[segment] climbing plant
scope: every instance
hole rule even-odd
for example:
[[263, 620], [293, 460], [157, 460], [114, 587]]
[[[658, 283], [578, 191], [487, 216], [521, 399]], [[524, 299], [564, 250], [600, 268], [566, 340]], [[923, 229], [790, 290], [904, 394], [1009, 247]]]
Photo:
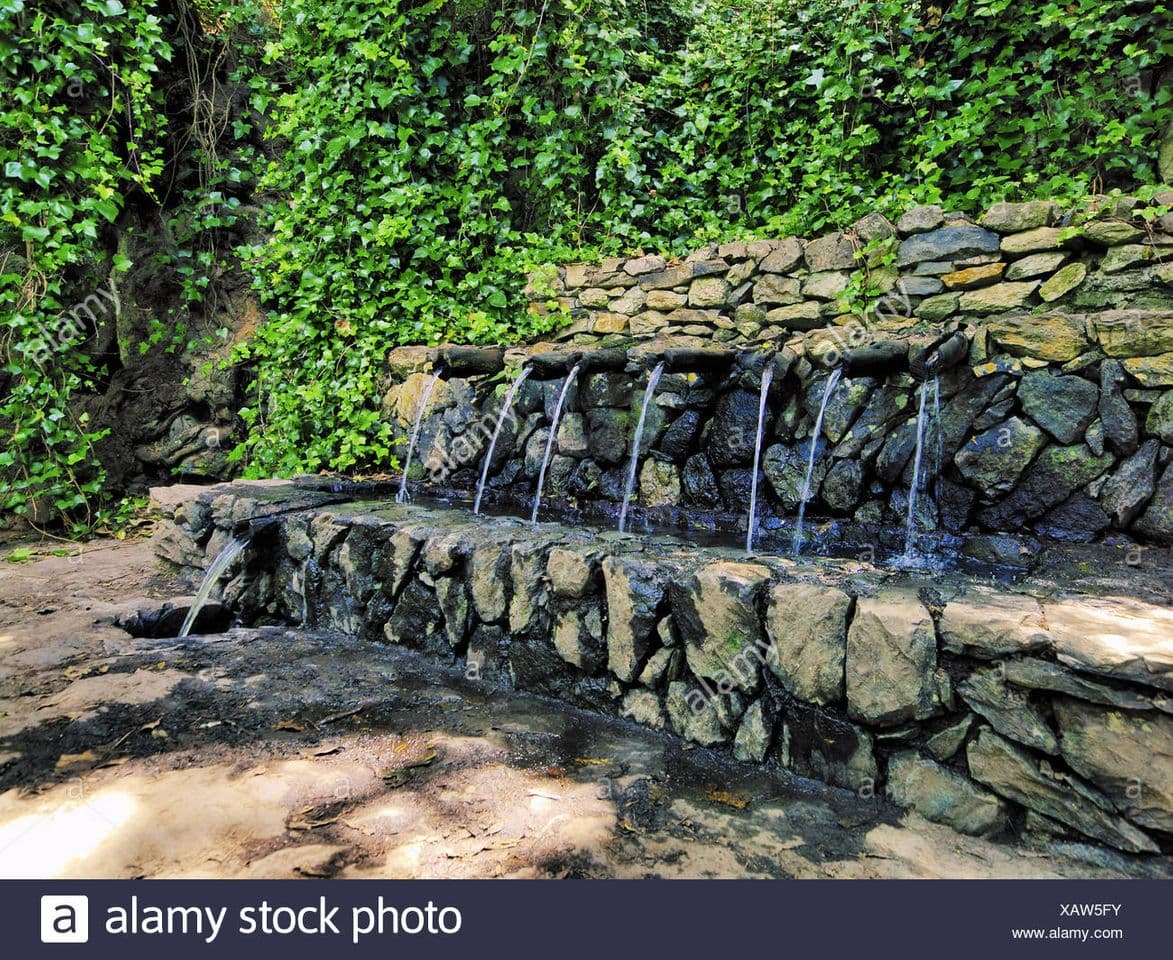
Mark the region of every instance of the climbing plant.
[[0, 318], [0, 418], [5, 442], [0, 450], [1, 510], [43, 520], [64, 514], [84, 528], [94, 520], [90, 507], [101, 497], [103, 476], [92, 449], [101, 435], [71, 403], [75, 393], [91, 388], [98, 371], [83, 342], [117, 318], [117, 275], [129, 265], [125, 258], [107, 255], [101, 236], [118, 217], [129, 190], [147, 192], [162, 167], [160, 141], [164, 125], [154, 83], [158, 63], [171, 55], [158, 18], [142, 5], [110, 0], [65, 0], [37, 3], [0, 0]]

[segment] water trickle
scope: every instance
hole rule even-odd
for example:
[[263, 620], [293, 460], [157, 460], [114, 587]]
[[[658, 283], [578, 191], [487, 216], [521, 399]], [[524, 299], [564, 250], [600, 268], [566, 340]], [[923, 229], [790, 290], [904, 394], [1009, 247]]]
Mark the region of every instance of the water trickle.
[[937, 487], [940, 481], [943, 455], [942, 446], [941, 419], [941, 399], [939, 378], [934, 377], [932, 381], [933, 393], [933, 413], [932, 428], [934, 433], [935, 447], [934, 479], [936, 492], [939, 498], [939, 491]]
[[399, 488], [396, 498], [397, 503], [405, 503], [408, 499], [408, 474], [414, 450], [418, 440], [427, 406], [431, 395], [441, 374], [437, 371], [428, 383], [422, 396], [417, 413], [406, 456]]
[[625, 531], [627, 514], [634, 486], [647, 410], [665, 366], [662, 360], [654, 369], [651, 374], [644, 394], [641, 411], [633, 441], [633, 446], [623, 500], [620, 513], [618, 529], [621, 533]]
[[772, 361], [763, 369], [759, 405], [759, 410], [751, 485], [751, 493], [747, 525], [746, 552], [752, 554], [756, 520], [756, 508], [761, 452], [763, 444], [765, 418], [768, 394], [772, 380], [774, 367]]
[[581, 365], [576, 364], [570, 371], [559, 395], [551, 421], [550, 431], [545, 448], [544, 456], [540, 470], [534, 500], [531, 517], [531, 523], [537, 523], [545, 477], [553, 449], [564, 405], [571, 386], [575, 381]]
[[[921, 381], [920, 397], [916, 429], [916, 440], [912, 479], [909, 492], [906, 528], [906, 540], [903, 558], [906, 562], [916, 557], [916, 509], [918, 496], [922, 487], [921, 472], [927, 423], [927, 397], [931, 388], [929, 381]], [[939, 391], [939, 385], [933, 380], [934, 388]], [[937, 427], [939, 444], [939, 425]]]
[[793, 550], [796, 554], [800, 552], [804, 543], [803, 529], [806, 504], [812, 496], [811, 484], [823, 419], [830, 397], [842, 376], [842, 368], [835, 368], [828, 377], [810, 441], [810, 449], [807, 468], [802, 489], [794, 539]]
[[486, 486], [491, 462], [501, 431], [512, 409], [517, 392], [528, 376], [532, 368], [526, 365], [510, 387], [504, 398], [485, 458], [476, 494], [473, 513], [479, 514], [483, 493]]
[[213, 589], [229, 565], [245, 548], [249, 542], [249, 534], [236, 537], [228, 542], [217, 555], [209, 566], [177, 637], [182, 638], [188, 635], [196, 620], [200, 611], [205, 605]]

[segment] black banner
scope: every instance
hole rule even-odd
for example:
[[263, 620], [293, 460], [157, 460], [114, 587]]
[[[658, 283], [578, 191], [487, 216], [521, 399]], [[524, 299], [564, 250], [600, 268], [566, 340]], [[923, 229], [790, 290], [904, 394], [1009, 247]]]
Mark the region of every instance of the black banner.
[[288, 958], [329, 956], [463, 958], [482, 950], [493, 956], [577, 958], [703, 956], [726, 960], [741, 950], [752, 956], [800, 955], [961, 958], [1109, 956], [1135, 957], [1143, 950], [1166, 952], [1170, 887], [1159, 881], [1024, 881], [317, 881], [13, 881], [0, 884], [0, 909], [6, 926], [2, 952], [15, 960], [31, 956], [154, 958], [278, 956]]

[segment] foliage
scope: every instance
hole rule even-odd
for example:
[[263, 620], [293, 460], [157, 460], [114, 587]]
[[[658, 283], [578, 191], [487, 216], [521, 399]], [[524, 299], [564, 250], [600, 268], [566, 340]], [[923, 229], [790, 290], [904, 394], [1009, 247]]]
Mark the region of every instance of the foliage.
[[[113, 0], [0, 0], [0, 41], [4, 46], [0, 155], [0, 305], [4, 315], [0, 423], [11, 438], [0, 455], [4, 509], [26, 513], [35, 502], [66, 513], [93, 499], [102, 481], [91, 452], [96, 436], [71, 403], [102, 373], [74, 342], [45, 337], [53, 320], [126, 267], [110, 234], [129, 196], [164, 207], [167, 237], [157, 257], [194, 306], [213, 299], [246, 205], [256, 202], [267, 240], [243, 251], [270, 318], [234, 357], [251, 372], [246, 441], [233, 454], [254, 474], [378, 467], [392, 454], [392, 433], [381, 405], [386, 351], [405, 343], [516, 341], [548, 334], [567, 320], [548, 269], [535, 284], [555, 309], [529, 311], [522, 291], [535, 265], [643, 249], [671, 253], [732, 236], [814, 235], [876, 210], [893, 215], [919, 202], [972, 211], [998, 200], [1075, 197], [1156, 183], [1157, 140], [1173, 116], [1167, 75], [1173, 51], [1165, 3], [969, 0], [947, 3], [846, 0], [640, 0], [162, 0], [131, 4]], [[864, 304], [882, 293], [888, 252], [873, 250], [847, 293]], [[159, 66], [179, 50], [187, 107], [159, 87]], [[187, 333], [158, 322], [139, 349], [177, 349]], [[226, 85], [244, 93], [248, 109], [230, 114], [219, 106]], [[191, 36], [181, 12], [194, 3], [203, 30]]]
[[102, 437], [70, 403], [76, 393], [92, 388], [99, 370], [80, 344], [117, 313], [117, 275], [130, 265], [124, 258], [106, 256], [101, 236], [118, 217], [128, 191], [137, 189], [149, 194], [163, 162], [159, 147], [164, 121], [156, 106], [154, 79], [159, 62], [171, 56], [157, 17], [139, 4], [124, 5], [120, 0], [65, 0], [27, 5], [23, 0], [0, 0], [0, 169], [0, 337], [0, 418], [6, 437], [0, 456], [0, 474], [4, 479], [0, 510], [30, 517], [73, 516], [82, 529], [95, 520], [88, 508], [101, 494], [103, 475], [93, 455], [93, 444]]

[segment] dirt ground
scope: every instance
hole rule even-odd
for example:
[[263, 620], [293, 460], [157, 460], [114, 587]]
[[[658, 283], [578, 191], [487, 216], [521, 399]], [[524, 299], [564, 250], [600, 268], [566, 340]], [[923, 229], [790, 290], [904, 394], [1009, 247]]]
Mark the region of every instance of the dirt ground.
[[477, 682], [400, 649], [280, 628], [240, 629], [182, 640], [135, 638], [117, 625], [184, 592], [157, 565], [149, 540], [95, 542], [69, 556], [0, 564], [0, 877], [1083, 877], [1168, 876], [1169, 860], [1130, 858], [1089, 845], [1036, 839], [1014, 846], [961, 836], [876, 799], [750, 768], [656, 732]]

